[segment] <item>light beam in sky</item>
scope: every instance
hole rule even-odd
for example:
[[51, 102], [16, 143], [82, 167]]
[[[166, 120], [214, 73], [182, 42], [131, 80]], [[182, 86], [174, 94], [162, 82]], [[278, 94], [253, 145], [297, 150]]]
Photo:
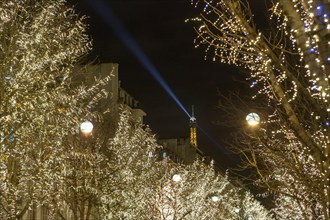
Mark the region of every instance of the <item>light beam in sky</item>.
[[[174, 93], [156, 68], [151, 62], [143, 51], [139, 46], [135, 40], [131, 37], [127, 30], [124, 26], [116, 16], [109, 5], [103, 0], [89, 0], [88, 2], [91, 7], [106, 23], [113, 31], [117, 37], [130, 51], [148, 71], [151, 76], [156, 80], [190, 119], [193, 118], [192, 117], [185, 108]], [[217, 147], [222, 148], [208, 133], [199, 126], [198, 127], [206, 137], [210, 139]]]
[[103, 0], [89, 0], [89, 3], [94, 10], [98, 13], [112, 30], [117, 37], [130, 51], [148, 71], [150, 74], [162, 87], [170, 96], [184, 112], [190, 119], [191, 117], [188, 112], [182, 104], [158, 71], [145, 54], [134, 39], [130, 35], [122, 23], [118, 19], [113, 12], [108, 4]]

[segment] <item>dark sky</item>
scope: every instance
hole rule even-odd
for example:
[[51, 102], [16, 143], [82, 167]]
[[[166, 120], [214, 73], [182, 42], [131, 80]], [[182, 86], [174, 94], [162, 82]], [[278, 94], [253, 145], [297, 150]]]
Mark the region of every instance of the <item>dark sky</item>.
[[[206, 154], [212, 155], [221, 164], [233, 166], [235, 162], [225, 149], [225, 145], [222, 143], [228, 134], [227, 130], [213, 123], [218, 119], [221, 113], [217, 108], [218, 97], [217, 92], [218, 88], [224, 94], [236, 89], [238, 85], [234, 79], [238, 77], [238, 71], [229, 66], [208, 60], [204, 60], [205, 53], [203, 48], [195, 49], [193, 41], [195, 36], [192, 23], [185, 23], [186, 19], [197, 15], [198, 11], [190, 5], [190, 0], [103, 0], [126, 28], [130, 35], [137, 43], [159, 72], [188, 111], [191, 112], [191, 105], [195, 105], [195, 115], [199, 125], [215, 140], [212, 141], [199, 131], [198, 136], [198, 144]], [[91, 60], [97, 57], [100, 62], [114, 62], [119, 64], [119, 77], [122, 82], [122, 87], [140, 102], [140, 106], [147, 114], [145, 121], [160, 138], [179, 137], [189, 137], [189, 118], [171, 98], [138, 60], [116, 36], [107, 23], [91, 6], [100, 0], [70, 0], [69, 2], [76, 5], [76, 10], [88, 16], [89, 32], [92, 39], [94, 48], [90, 56]]]

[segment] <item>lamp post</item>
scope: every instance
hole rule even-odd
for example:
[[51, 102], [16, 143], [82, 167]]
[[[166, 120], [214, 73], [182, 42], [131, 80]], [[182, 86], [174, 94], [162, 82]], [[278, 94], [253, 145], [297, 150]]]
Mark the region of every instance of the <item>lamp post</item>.
[[80, 130], [84, 135], [88, 135], [91, 134], [92, 130], [93, 132], [93, 125], [90, 121], [86, 121], [80, 124]]
[[211, 198], [212, 202], [218, 202], [220, 200], [219, 196], [215, 195], [214, 194]]
[[253, 127], [258, 125], [260, 122], [260, 116], [256, 113], [250, 113], [246, 116], [246, 120], [248, 124], [249, 125]]
[[181, 181], [181, 176], [179, 174], [175, 174], [172, 176], [172, 180], [175, 182], [177, 182]]

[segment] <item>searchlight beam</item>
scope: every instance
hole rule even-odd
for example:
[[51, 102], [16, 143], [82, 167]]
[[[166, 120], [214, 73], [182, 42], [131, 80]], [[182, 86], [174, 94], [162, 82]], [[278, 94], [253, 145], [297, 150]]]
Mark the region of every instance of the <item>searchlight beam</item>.
[[89, 3], [94, 10], [102, 17], [107, 24], [114, 32], [118, 39], [122, 41], [122, 42], [139, 61], [148, 71], [150, 74], [162, 87], [170, 96], [184, 112], [190, 119], [191, 117], [188, 112], [182, 104], [166, 82], [155, 67], [148, 58], [139, 46], [135, 40], [131, 37], [126, 29], [122, 23], [118, 19], [113, 12], [108, 4], [103, 0], [90, 0]]

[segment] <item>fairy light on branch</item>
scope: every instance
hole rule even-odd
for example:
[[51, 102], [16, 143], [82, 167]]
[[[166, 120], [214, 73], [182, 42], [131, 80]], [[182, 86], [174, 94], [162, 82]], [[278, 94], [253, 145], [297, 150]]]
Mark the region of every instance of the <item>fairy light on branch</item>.
[[[301, 178], [310, 178], [316, 181], [319, 188], [326, 189], [330, 178], [328, 170], [330, 164], [320, 158], [326, 158], [330, 151], [329, 136], [330, 115], [329, 90], [329, 71], [330, 57], [325, 48], [330, 45], [329, 40], [324, 37], [324, 33], [330, 29], [328, 9], [319, 1], [307, 0], [279, 1], [274, 3], [270, 8], [270, 19], [276, 24], [272, 27], [275, 34], [269, 32], [267, 28], [257, 29], [258, 25], [252, 24], [253, 16], [249, 7], [242, 1], [229, 0], [215, 2], [206, 0], [202, 1], [192, 1], [196, 7], [201, 3], [206, 8], [197, 19], [193, 20], [200, 29], [196, 28], [197, 36], [195, 42], [200, 47], [204, 46], [207, 53], [213, 52], [213, 60], [247, 69], [247, 78], [255, 92], [254, 99], [262, 96], [263, 106], [269, 110], [273, 108], [277, 109], [258, 128], [258, 132], [265, 132], [258, 141], [260, 148], [253, 148], [254, 152], [271, 166], [280, 160], [284, 163], [290, 161], [295, 165], [299, 172], [291, 172], [292, 166], [281, 170], [282, 185], [286, 185], [288, 182], [296, 185], [293, 189], [289, 187], [284, 189], [288, 195], [296, 196], [295, 192], [301, 192], [301, 198], [308, 198], [313, 197]], [[283, 158], [272, 157], [272, 147], [281, 152], [284, 148], [288, 153], [283, 152]], [[281, 198], [282, 202], [296, 204], [294, 198], [287, 197]], [[326, 191], [325, 196], [323, 190], [319, 197], [327, 198], [330, 191]]]

